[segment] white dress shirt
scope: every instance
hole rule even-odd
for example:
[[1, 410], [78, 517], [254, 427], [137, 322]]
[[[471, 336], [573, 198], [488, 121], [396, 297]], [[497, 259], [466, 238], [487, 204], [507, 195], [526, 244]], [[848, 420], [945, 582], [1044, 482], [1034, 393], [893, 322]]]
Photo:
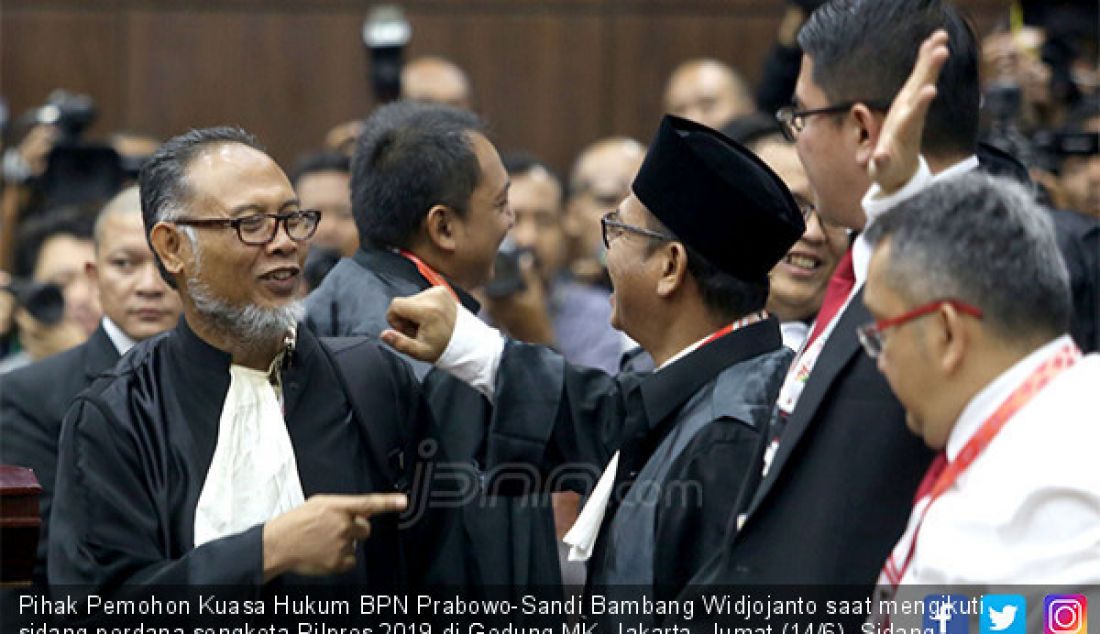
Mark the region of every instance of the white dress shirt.
[[[1100, 584], [1100, 471], [1095, 462], [1100, 439], [1100, 355], [1089, 354], [1057, 376], [1015, 414], [954, 484], [930, 505], [920, 528], [911, 562], [902, 578], [901, 585], [976, 584]], [[946, 450], [948, 460], [952, 462], [981, 425], [1034, 370], [1071, 340], [1067, 334], [1033, 352], [978, 392], [966, 406], [949, 435]], [[915, 508], [902, 541], [910, 540], [926, 501]]]
[[129, 336], [109, 318], [105, 316], [102, 319], [102, 325], [108, 337], [121, 356], [125, 355], [137, 342]]

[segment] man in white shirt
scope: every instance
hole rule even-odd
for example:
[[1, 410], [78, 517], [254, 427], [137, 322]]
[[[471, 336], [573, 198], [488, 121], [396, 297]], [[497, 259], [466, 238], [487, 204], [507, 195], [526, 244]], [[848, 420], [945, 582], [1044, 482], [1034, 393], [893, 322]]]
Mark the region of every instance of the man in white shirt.
[[1100, 445], [1100, 355], [1082, 356], [1067, 333], [1072, 309], [1067, 273], [1048, 216], [1021, 185], [976, 173], [936, 182], [879, 219], [864, 236], [873, 247], [863, 301], [876, 321], [860, 329], [860, 340], [907, 411], [906, 425], [932, 449], [943, 451], [919, 491], [907, 529], [885, 565], [879, 584], [888, 590], [904, 584], [1095, 584], [1100, 582], [1100, 472], [1095, 467], [1095, 448]]

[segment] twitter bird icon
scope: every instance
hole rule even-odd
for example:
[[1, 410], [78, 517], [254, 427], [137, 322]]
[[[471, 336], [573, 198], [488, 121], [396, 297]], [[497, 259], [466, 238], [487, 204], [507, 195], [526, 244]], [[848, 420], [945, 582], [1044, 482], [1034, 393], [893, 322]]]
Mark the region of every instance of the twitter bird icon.
[[982, 609], [980, 621], [980, 634], [1026, 634], [1026, 600], [1022, 595], [1003, 594], [984, 595], [982, 599]]

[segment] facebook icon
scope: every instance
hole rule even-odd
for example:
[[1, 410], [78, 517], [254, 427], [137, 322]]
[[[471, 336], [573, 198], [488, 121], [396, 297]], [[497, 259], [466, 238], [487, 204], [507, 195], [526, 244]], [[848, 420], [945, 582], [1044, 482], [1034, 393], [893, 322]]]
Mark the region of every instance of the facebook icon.
[[963, 595], [934, 594], [925, 596], [924, 603], [923, 630], [932, 634], [968, 634], [969, 627], [968, 616], [966, 608], [970, 598]]

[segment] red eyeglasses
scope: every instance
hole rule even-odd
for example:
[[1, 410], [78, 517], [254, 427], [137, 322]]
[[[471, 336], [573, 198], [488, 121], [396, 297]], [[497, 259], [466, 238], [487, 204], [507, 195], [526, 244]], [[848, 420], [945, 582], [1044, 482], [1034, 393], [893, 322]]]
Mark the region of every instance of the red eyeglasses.
[[859, 340], [867, 355], [872, 358], [876, 358], [881, 354], [884, 342], [883, 333], [887, 329], [899, 326], [926, 315], [931, 314], [944, 305], [950, 305], [960, 312], [980, 319], [983, 314], [980, 309], [955, 299], [939, 299], [917, 307], [897, 317], [874, 321], [858, 328], [857, 333]]

